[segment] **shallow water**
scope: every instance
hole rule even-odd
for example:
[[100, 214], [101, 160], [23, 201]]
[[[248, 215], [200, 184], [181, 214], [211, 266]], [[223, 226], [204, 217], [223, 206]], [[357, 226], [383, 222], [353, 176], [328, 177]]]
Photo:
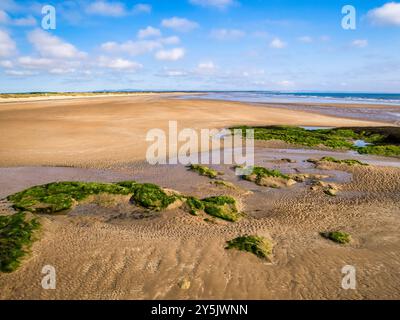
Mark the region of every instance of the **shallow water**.
[[[33, 186], [58, 181], [94, 181], [111, 182], [127, 180], [134, 180], [159, 184], [166, 187], [184, 189], [195, 192], [202, 177], [191, 174], [186, 177], [187, 168], [182, 164], [170, 165], [151, 165], [144, 163], [140, 165], [134, 164], [125, 169], [104, 170], [60, 167], [30, 167], [0, 168], [0, 198]], [[254, 156], [255, 164], [258, 165], [280, 170], [285, 173], [296, 173], [297, 169], [304, 173], [319, 173], [307, 159], [314, 158], [319, 159], [327, 155], [341, 160], [348, 159], [355, 159], [371, 165], [400, 168], [400, 159], [369, 155], [361, 155], [354, 151], [332, 151], [309, 149], [280, 149], [256, 147], [250, 157]], [[222, 170], [235, 179], [235, 172], [231, 163], [224, 165], [210, 165], [218, 170]], [[331, 172], [338, 181], [344, 182], [349, 179], [345, 172]], [[278, 163], [280, 159], [290, 158], [296, 163]], [[243, 181], [249, 188], [254, 188], [254, 184]], [[210, 153], [202, 153], [204, 157], [210, 159]], [[221, 154], [221, 161], [225, 160]], [[234, 149], [239, 152], [242, 149]]]
[[354, 146], [360, 147], [364, 147], [372, 144], [370, 143], [369, 143], [363, 140], [358, 140], [354, 141]]
[[336, 127], [329, 127], [313, 126], [302, 126], [300, 127], [308, 131], [322, 130], [327, 129], [332, 129]]
[[[371, 94], [355, 96], [341, 94], [333, 98], [331, 94], [294, 94], [274, 93], [252, 92], [209, 92], [202, 94], [180, 96], [179, 99], [200, 99], [234, 101], [252, 103], [261, 107], [268, 105], [268, 107], [281, 108], [292, 110], [312, 112], [317, 112], [326, 115], [356, 119], [374, 121], [381, 121], [399, 125], [400, 121], [400, 95], [395, 95], [379, 96]], [[340, 108], [330, 105], [326, 107], [325, 103], [340, 104], [344, 104], [349, 105], [345, 108]], [[368, 107], [369, 104], [377, 104], [382, 105], [382, 108], [376, 108]], [[355, 104], [361, 104], [365, 105], [363, 108], [351, 106]], [[307, 105], [307, 103], [314, 103], [318, 105]]]

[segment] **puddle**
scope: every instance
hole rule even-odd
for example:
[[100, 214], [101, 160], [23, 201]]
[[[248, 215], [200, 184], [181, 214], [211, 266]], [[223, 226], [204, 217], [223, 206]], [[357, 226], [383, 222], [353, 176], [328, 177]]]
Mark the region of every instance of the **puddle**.
[[327, 130], [329, 129], [333, 129], [336, 127], [329, 127], [313, 126], [302, 126], [300, 127], [308, 131], [323, 130], [323, 129]]
[[361, 147], [365, 147], [369, 145], [373, 145], [370, 143], [368, 143], [363, 140], [358, 140], [354, 141], [354, 146]]

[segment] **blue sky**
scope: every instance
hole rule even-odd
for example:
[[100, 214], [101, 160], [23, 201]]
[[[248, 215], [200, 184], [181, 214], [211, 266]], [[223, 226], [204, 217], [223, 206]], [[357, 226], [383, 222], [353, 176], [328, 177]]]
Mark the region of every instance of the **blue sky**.
[[[154, 90], [261, 90], [306, 91], [400, 92], [400, 2], [371, 0], [326, 1], [306, 0], [176, 0], [166, 1], [70, 0], [62, 1], [0, 0], [0, 92], [116, 90], [121, 89]], [[41, 10], [44, 5], [53, 5], [56, 9], [57, 26], [55, 30], [45, 30], [41, 27], [42, 15]], [[356, 30], [342, 29], [343, 5], [352, 5], [356, 10]]]

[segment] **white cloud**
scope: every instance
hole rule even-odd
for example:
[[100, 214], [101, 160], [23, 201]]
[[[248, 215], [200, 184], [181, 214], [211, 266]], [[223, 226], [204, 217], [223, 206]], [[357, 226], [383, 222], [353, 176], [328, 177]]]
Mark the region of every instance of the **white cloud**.
[[363, 48], [368, 46], [368, 40], [362, 39], [356, 39], [358, 40], [354, 40], [351, 45], [354, 47]]
[[224, 9], [235, 4], [235, 1], [233, 0], [190, 0], [190, 3], [201, 6], [206, 7], [212, 7], [220, 9]]
[[105, 57], [100, 57], [99, 60], [99, 66], [108, 68], [112, 69], [121, 70], [136, 71], [142, 68], [143, 66], [139, 63], [132, 61], [120, 58], [112, 59]]
[[152, 6], [148, 4], [136, 4], [133, 9], [133, 13], [151, 13], [152, 9]]
[[22, 66], [26, 68], [46, 68], [51, 66], [55, 64], [55, 61], [50, 59], [44, 58], [35, 58], [28, 56], [24, 56], [26, 57], [21, 57], [18, 59], [18, 63]]
[[13, 0], [1, 0], [0, 3], [0, 9], [5, 10], [9, 12], [20, 11], [22, 7], [19, 5]]
[[37, 23], [36, 19], [32, 16], [23, 17], [21, 18], [11, 19], [7, 13], [3, 10], [0, 10], [0, 24], [9, 24], [15, 26], [35, 26]]
[[72, 68], [53, 68], [49, 70], [50, 75], [51, 74], [58, 75], [62, 75], [71, 73], [75, 73], [76, 71], [76, 69]]
[[9, 22], [10, 19], [8, 15], [5, 11], [1, 10], [0, 11], [0, 22], [1, 24], [5, 24]]
[[270, 47], [276, 49], [281, 49], [286, 47], [288, 45], [285, 42], [278, 38], [276, 38], [272, 40], [270, 44]]
[[211, 37], [212, 37], [219, 40], [230, 40], [239, 39], [245, 36], [245, 32], [241, 30], [233, 29], [215, 29], [211, 31]]
[[16, 52], [16, 44], [6, 31], [0, 30], [0, 57], [6, 57], [10, 56]]
[[198, 23], [187, 19], [185, 18], [173, 17], [171, 18], [162, 20], [162, 26], [168, 28], [181, 32], [188, 32], [198, 27]]
[[169, 37], [168, 37], [160, 39], [158, 40], [163, 44], [168, 45], [172, 45], [179, 44], [180, 42], [180, 38], [176, 36], [171, 36]]
[[96, 15], [107, 16], [115, 17], [119, 17], [123, 16], [127, 14], [124, 4], [119, 2], [96, 1], [95, 1], [86, 7], [86, 12], [90, 14]]
[[162, 44], [158, 41], [146, 40], [141, 41], [127, 41], [123, 43], [112, 42], [108, 42], [101, 45], [102, 49], [110, 53], [125, 53], [129, 54], [133, 56], [145, 54], [161, 48], [162, 48]]
[[81, 71], [81, 62], [76, 60], [64, 59], [62, 60], [37, 57], [28, 56], [24, 56], [17, 59], [18, 66], [22, 68], [22, 71], [28, 71], [33, 70], [41, 72], [47, 72], [50, 74], [60, 75], [74, 73], [76, 72], [78, 67]]
[[13, 21], [13, 25], [18, 26], [35, 26], [37, 23], [36, 19], [32, 16], [28, 16], [28, 17], [14, 19]]
[[294, 86], [294, 82], [288, 80], [285, 80], [277, 82], [278, 85], [282, 87], [289, 88], [287, 87], [292, 87]]
[[299, 37], [298, 40], [299, 41], [303, 43], [311, 43], [313, 42], [313, 38], [309, 36], [301, 36], [303, 37]]
[[174, 70], [166, 69], [161, 73], [157, 75], [171, 77], [183, 77], [188, 75], [189, 74], [185, 71], [179, 70]]
[[206, 72], [214, 71], [216, 68], [215, 64], [211, 61], [207, 61], [209, 62], [202, 62], [198, 64], [197, 69], [201, 71], [208, 71]]
[[161, 50], [156, 53], [155, 57], [157, 60], [166, 61], [176, 61], [182, 59], [185, 55], [185, 50], [182, 48], [173, 48], [175, 49], [167, 50]]
[[210, 75], [215, 73], [217, 69], [217, 68], [213, 61], [206, 61], [198, 64], [196, 69], [195, 72], [200, 75]]
[[59, 38], [48, 33], [40, 29], [36, 29], [28, 34], [28, 39], [38, 52], [44, 57], [48, 57], [66, 59], [80, 59], [86, 56], [86, 54], [77, 50], [73, 45], [64, 41]]
[[13, 68], [14, 64], [13, 65], [12, 61], [8, 60], [2, 60], [4, 61], [0, 61], [0, 66], [4, 68]]
[[138, 38], [141, 39], [152, 37], [161, 37], [161, 32], [159, 29], [149, 26], [147, 28], [139, 30], [138, 34]]
[[400, 26], [400, 3], [392, 2], [388, 3], [387, 3], [381, 7], [373, 9], [374, 10], [369, 11], [367, 15], [370, 20], [373, 24], [382, 25], [391, 25]]
[[5, 73], [6, 74], [11, 76], [22, 77], [35, 75], [37, 73], [31, 72], [33, 71], [16, 70], [6, 70]]

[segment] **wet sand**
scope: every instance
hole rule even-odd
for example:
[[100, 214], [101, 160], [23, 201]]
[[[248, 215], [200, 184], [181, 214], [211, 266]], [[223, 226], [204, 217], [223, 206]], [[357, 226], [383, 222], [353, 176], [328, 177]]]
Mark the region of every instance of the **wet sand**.
[[[140, 220], [134, 213], [136, 209], [127, 204], [125, 208], [92, 204], [82, 205], [65, 216], [45, 216], [41, 218], [44, 228], [40, 240], [35, 243], [31, 254], [17, 272], [0, 275], [0, 298], [5, 299], [385, 299], [400, 299], [400, 265], [399, 207], [400, 201], [400, 169], [384, 166], [392, 159], [378, 159], [380, 166], [361, 167], [346, 167], [334, 165], [324, 170], [314, 168], [306, 159], [320, 156], [323, 151], [287, 149], [279, 150], [257, 147], [256, 152], [257, 164], [289, 173], [300, 172], [329, 174], [328, 181], [342, 185], [340, 194], [334, 198], [310, 190], [306, 183], [280, 190], [261, 187], [237, 177], [230, 166], [214, 166], [225, 173], [223, 179], [233, 183], [239, 188], [235, 190], [210, 185], [209, 178], [199, 176], [180, 165], [170, 166], [129, 165], [108, 170], [65, 168], [0, 168], [0, 196], [38, 184], [61, 180], [112, 181], [131, 179], [143, 182], [152, 182], [184, 193], [201, 197], [224, 194], [229, 194], [239, 198], [248, 217], [236, 223], [208, 223], [179, 209], [167, 211]], [[273, 264], [262, 261], [251, 254], [224, 250], [225, 241], [244, 234], [264, 235], [274, 241]], [[350, 233], [354, 239], [350, 245], [341, 246], [320, 237], [319, 232], [339, 228]], [[341, 288], [341, 267], [353, 264], [357, 269], [357, 290], [346, 291]], [[42, 267], [47, 264], [53, 265], [57, 271], [57, 289], [53, 291], [43, 290], [40, 285]], [[191, 282], [188, 290], [181, 289], [178, 284], [184, 279]], [[294, 159], [295, 163], [278, 162], [282, 157]], [[347, 153], [336, 153], [337, 158], [346, 158]], [[359, 156], [360, 160], [368, 161], [369, 156]]]
[[[337, 197], [330, 197], [319, 191], [312, 191], [308, 181], [283, 189], [265, 188], [237, 177], [230, 165], [212, 166], [225, 173], [221, 178], [237, 185], [235, 189], [210, 184], [210, 179], [200, 176], [181, 165], [151, 166], [140, 160], [146, 144], [142, 141], [146, 130], [154, 126], [165, 127], [168, 120], [176, 118], [183, 126], [204, 127], [223, 127], [240, 124], [290, 124], [308, 126], [370, 126], [378, 123], [341, 119], [288, 110], [267, 109], [236, 103], [214, 103], [205, 101], [175, 102], [155, 96], [132, 97], [0, 105], [0, 198], [32, 186], [57, 181], [110, 181], [132, 180], [150, 182], [190, 195], [201, 197], [228, 194], [238, 198], [247, 216], [235, 224], [222, 221], [209, 223], [180, 209], [173, 209], [159, 213], [145, 214], [122, 198], [119, 203], [96, 201], [82, 204], [65, 215], [40, 216], [43, 227], [39, 238], [19, 269], [12, 274], [0, 274], [0, 299], [400, 299], [400, 218], [400, 161], [396, 159], [311, 149], [289, 148], [284, 142], [257, 143], [255, 153], [256, 164], [288, 173], [319, 173], [329, 176], [324, 180], [341, 186]], [[272, 264], [247, 253], [224, 250], [226, 241], [243, 234], [254, 234], [267, 237], [274, 242]], [[320, 169], [304, 160], [328, 155], [341, 159], [354, 158], [372, 165], [350, 167], [332, 164]], [[322, 238], [318, 233], [338, 229], [351, 233], [353, 240], [349, 245], [342, 246]], [[41, 269], [46, 265], [55, 266], [57, 274], [57, 290], [43, 290], [41, 286]], [[354, 265], [357, 271], [357, 290], [343, 290], [341, 269], [346, 265]], [[1, 201], [0, 214], [10, 213], [9, 203]], [[190, 288], [186, 290], [179, 286], [182, 280], [190, 281]], [[291, 158], [295, 163], [283, 162], [281, 158]], [[65, 167], [66, 163], [82, 168]]]

